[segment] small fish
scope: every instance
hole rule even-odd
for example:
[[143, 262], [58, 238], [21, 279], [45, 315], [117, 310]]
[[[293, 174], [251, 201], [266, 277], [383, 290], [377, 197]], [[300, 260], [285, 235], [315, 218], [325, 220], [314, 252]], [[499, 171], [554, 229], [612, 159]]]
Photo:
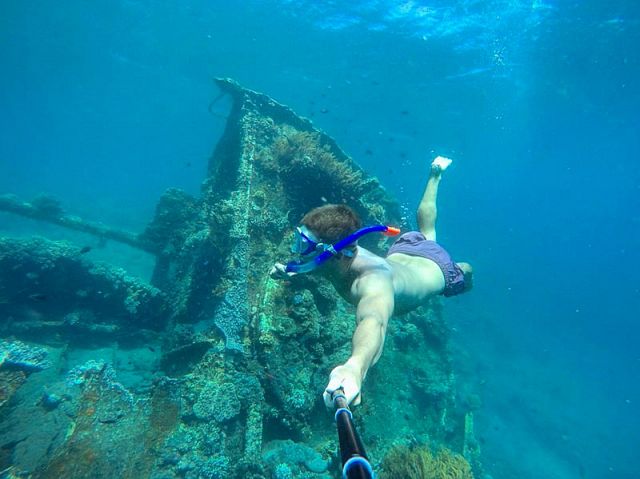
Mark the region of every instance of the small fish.
[[156, 350], [154, 347], [150, 346], [148, 346], [149, 351], [153, 352], [157, 351]]
[[371, 156], [375, 153], [370, 149], [366, 149], [365, 152], [366, 155]]
[[79, 250], [79, 254], [82, 255], [87, 253], [91, 251], [92, 249], [92, 247], [90, 246], [84, 246]]
[[46, 301], [47, 299], [47, 295], [40, 293], [36, 293], [29, 295], [29, 299], [36, 301]]
[[399, 113], [404, 116], [405, 116], [409, 115], [409, 111], [407, 110], [403, 110]]
[[323, 114], [325, 114], [329, 112], [329, 109], [325, 108], [321, 108], [323, 109], [320, 109], [320, 112]]

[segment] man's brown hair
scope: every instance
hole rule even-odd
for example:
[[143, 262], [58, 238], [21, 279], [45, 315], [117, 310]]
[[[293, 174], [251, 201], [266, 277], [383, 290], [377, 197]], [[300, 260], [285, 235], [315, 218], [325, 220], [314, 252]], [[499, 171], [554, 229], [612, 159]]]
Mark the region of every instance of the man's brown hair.
[[322, 243], [334, 243], [353, 233], [361, 228], [362, 223], [356, 212], [348, 206], [340, 204], [328, 204], [323, 206], [315, 208], [310, 211], [302, 218], [301, 223], [311, 230], [318, 238]]

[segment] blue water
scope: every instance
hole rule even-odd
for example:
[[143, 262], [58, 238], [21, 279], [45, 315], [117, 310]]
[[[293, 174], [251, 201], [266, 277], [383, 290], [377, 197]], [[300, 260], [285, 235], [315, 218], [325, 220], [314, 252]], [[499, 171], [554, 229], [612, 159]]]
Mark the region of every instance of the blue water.
[[[473, 263], [477, 276], [474, 293], [450, 300], [445, 311], [456, 332], [462, 378], [477, 385], [484, 403], [476, 418], [485, 466], [493, 478], [640, 478], [640, 463], [636, 455], [640, 438], [640, 287], [638, 282], [640, 233], [640, 4], [633, 1], [391, 1], [179, 1], [121, 0], [93, 1], [7, 1], [0, 3], [0, 189], [28, 199], [41, 192], [53, 193], [75, 214], [138, 231], [150, 220], [156, 200], [166, 187], [177, 186], [197, 194], [210, 155], [224, 125], [225, 102], [207, 108], [218, 93], [210, 79], [224, 75], [287, 104], [331, 135], [359, 164], [380, 178], [411, 218], [426, 179], [428, 161], [438, 153], [455, 159], [440, 188], [438, 238], [459, 259]], [[0, 216], [0, 234], [14, 232], [22, 226], [7, 216]]]

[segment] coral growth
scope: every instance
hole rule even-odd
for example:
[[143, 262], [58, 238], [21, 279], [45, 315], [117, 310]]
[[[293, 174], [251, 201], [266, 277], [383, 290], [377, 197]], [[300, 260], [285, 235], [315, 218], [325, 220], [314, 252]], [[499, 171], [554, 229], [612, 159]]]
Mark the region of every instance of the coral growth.
[[411, 448], [404, 446], [396, 446], [389, 451], [384, 459], [380, 479], [474, 479], [469, 463], [463, 457], [446, 448], [440, 449], [435, 455], [428, 446], [419, 446]]
[[320, 203], [321, 198], [333, 203], [357, 202], [363, 194], [379, 185], [364, 180], [363, 172], [352, 163], [338, 159], [331, 149], [330, 144], [324, 143], [318, 132], [299, 131], [289, 127], [285, 126], [271, 148], [271, 154], [262, 156], [265, 160], [265, 167], [277, 171], [281, 178], [291, 178], [284, 193], [291, 197], [304, 198], [303, 209], [307, 209]]
[[205, 421], [209, 421], [214, 420], [219, 423], [227, 422], [237, 416], [240, 411], [240, 405], [238, 401], [236, 388], [233, 383], [220, 384], [213, 382], [209, 382], [201, 390], [198, 400], [193, 406], [193, 412], [198, 419]]
[[262, 459], [268, 465], [274, 468], [274, 477], [279, 477], [278, 474], [286, 474], [287, 469], [290, 473], [294, 469], [297, 473], [290, 477], [300, 477], [300, 473], [305, 472], [320, 474], [328, 470], [329, 463], [316, 450], [302, 443], [296, 443], [290, 440], [277, 440], [270, 443], [265, 448]]

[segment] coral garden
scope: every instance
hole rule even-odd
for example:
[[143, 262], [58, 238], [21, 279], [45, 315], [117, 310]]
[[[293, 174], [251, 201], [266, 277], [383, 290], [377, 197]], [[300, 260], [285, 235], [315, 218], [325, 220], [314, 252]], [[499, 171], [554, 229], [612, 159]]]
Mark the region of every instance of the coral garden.
[[384, 458], [380, 479], [393, 479], [397, 478], [414, 479], [473, 479], [470, 465], [464, 457], [445, 448], [441, 449], [434, 454], [429, 447], [423, 446], [410, 448], [406, 446], [396, 446], [391, 449]]
[[[185, 478], [339, 478], [337, 443], [332, 414], [320, 399], [330, 369], [348, 357], [354, 324], [354, 309], [339, 299], [328, 283], [312, 275], [281, 283], [268, 277], [273, 262], [287, 258], [292, 230], [306, 210], [326, 202], [349, 203], [367, 223], [380, 222], [402, 226], [398, 206], [377, 181], [357, 166], [328, 136], [275, 100], [222, 79], [216, 83], [233, 101], [226, 129], [213, 154], [199, 198], [171, 188], [159, 200], [154, 217], [140, 235], [119, 231], [69, 215], [59, 203], [45, 195], [29, 203], [8, 195], [0, 196], [0, 210], [98, 236], [103, 241], [119, 241], [154, 255], [155, 267], [150, 285], [117, 267], [91, 260], [77, 244], [40, 238], [0, 238], [0, 468], [15, 477], [50, 478], [118, 477]], [[438, 298], [419, 310], [391, 321], [384, 356], [370, 372], [354, 419], [374, 465], [383, 478], [461, 478], [480, 477], [479, 451], [473, 437], [471, 413], [459, 398], [448, 342], [449, 333]], [[386, 237], [370, 235], [362, 245], [380, 253], [388, 246]], [[415, 444], [438, 446], [433, 451]]]

